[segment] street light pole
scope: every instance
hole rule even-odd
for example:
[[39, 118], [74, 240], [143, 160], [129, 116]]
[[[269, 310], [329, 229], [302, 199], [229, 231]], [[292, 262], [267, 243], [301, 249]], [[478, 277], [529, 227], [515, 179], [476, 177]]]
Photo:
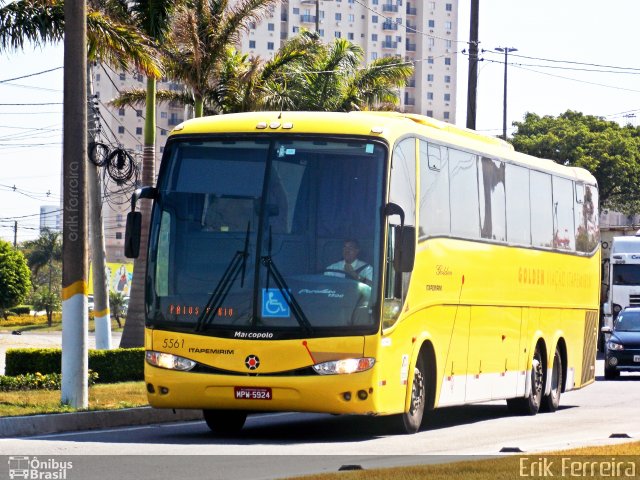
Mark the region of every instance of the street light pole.
[[507, 77], [508, 53], [518, 51], [516, 48], [508, 47], [496, 47], [495, 50], [499, 52], [504, 53], [504, 82], [503, 105], [503, 140], [507, 140]]

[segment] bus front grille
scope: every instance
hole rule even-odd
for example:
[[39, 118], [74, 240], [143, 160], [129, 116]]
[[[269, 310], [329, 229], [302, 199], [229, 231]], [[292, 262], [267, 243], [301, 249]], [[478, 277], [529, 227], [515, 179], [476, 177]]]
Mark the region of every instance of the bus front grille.
[[636, 307], [640, 306], [640, 294], [637, 294], [633, 295], [629, 295], [629, 306]]

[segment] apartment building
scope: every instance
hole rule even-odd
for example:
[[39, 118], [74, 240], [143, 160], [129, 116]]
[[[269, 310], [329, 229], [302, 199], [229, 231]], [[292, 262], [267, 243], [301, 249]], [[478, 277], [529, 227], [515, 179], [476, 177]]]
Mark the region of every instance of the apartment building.
[[[240, 42], [239, 50], [264, 59], [271, 58], [285, 40], [294, 36], [302, 29], [317, 31], [327, 43], [336, 38], [345, 38], [363, 47], [366, 62], [388, 56], [396, 56], [414, 63], [415, 73], [405, 88], [399, 91], [401, 111], [426, 115], [455, 124], [456, 103], [458, 32], [458, 0], [283, 0], [279, 6], [274, 6], [260, 24], [252, 24]], [[108, 106], [107, 102], [117, 96], [119, 91], [130, 88], [144, 88], [146, 80], [142, 75], [113, 70], [107, 66], [98, 65], [94, 68], [93, 77], [94, 92], [98, 97], [103, 134], [115, 139], [141, 159], [143, 141], [144, 107], [116, 109]], [[129, 204], [125, 201], [112, 201], [103, 205], [107, 262], [123, 262], [124, 231]], [[156, 158], [159, 165], [168, 131], [186, 118], [185, 109], [179, 105], [159, 104], [157, 111], [157, 143]], [[169, 82], [159, 82], [158, 89], [182, 90], [181, 85]]]
[[377, 58], [397, 55], [415, 64], [415, 75], [400, 93], [401, 111], [423, 114], [455, 124], [457, 72], [458, 0], [407, 1], [403, 0], [291, 0], [282, 3], [280, 9], [274, 8], [262, 23], [251, 25], [248, 33], [241, 41], [241, 51], [265, 58], [271, 58], [283, 41], [295, 35], [303, 28], [318, 32], [325, 41], [329, 42], [336, 38], [345, 38], [363, 47], [367, 63]]

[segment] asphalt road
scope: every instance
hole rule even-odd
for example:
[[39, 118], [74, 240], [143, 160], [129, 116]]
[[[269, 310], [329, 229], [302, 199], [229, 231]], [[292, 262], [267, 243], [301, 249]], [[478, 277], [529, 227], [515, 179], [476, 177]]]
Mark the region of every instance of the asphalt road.
[[[389, 465], [436, 462], [466, 459], [468, 455], [485, 456], [504, 455], [503, 450], [520, 450], [526, 454], [591, 445], [606, 445], [640, 438], [640, 419], [637, 414], [640, 401], [640, 376], [624, 374], [619, 381], [602, 381], [602, 361], [598, 361], [598, 382], [582, 390], [563, 394], [558, 412], [528, 417], [510, 416], [504, 401], [435, 410], [421, 431], [414, 435], [388, 435], [383, 419], [349, 416], [288, 413], [250, 416], [241, 434], [228, 438], [214, 438], [203, 421], [113, 429], [0, 440], [0, 455], [74, 456], [80, 473], [86, 463], [105, 466], [99, 479], [118, 478], [213, 478], [281, 478], [296, 474], [334, 471], [345, 465], [359, 465], [366, 469]], [[87, 470], [82, 478], [93, 478]], [[625, 435], [630, 438], [610, 438]]]

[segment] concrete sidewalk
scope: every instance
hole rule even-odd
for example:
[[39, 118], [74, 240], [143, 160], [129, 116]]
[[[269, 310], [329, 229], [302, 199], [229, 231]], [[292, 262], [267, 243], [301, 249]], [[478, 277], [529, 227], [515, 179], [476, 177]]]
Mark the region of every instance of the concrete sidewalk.
[[52, 433], [67, 432], [149, 424], [196, 420], [202, 420], [202, 410], [178, 410], [154, 409], [150, 407], [135, 408], [78, 412], [40, 415], [5, 417], [0, 417], [0, 438], [40, 435]]

